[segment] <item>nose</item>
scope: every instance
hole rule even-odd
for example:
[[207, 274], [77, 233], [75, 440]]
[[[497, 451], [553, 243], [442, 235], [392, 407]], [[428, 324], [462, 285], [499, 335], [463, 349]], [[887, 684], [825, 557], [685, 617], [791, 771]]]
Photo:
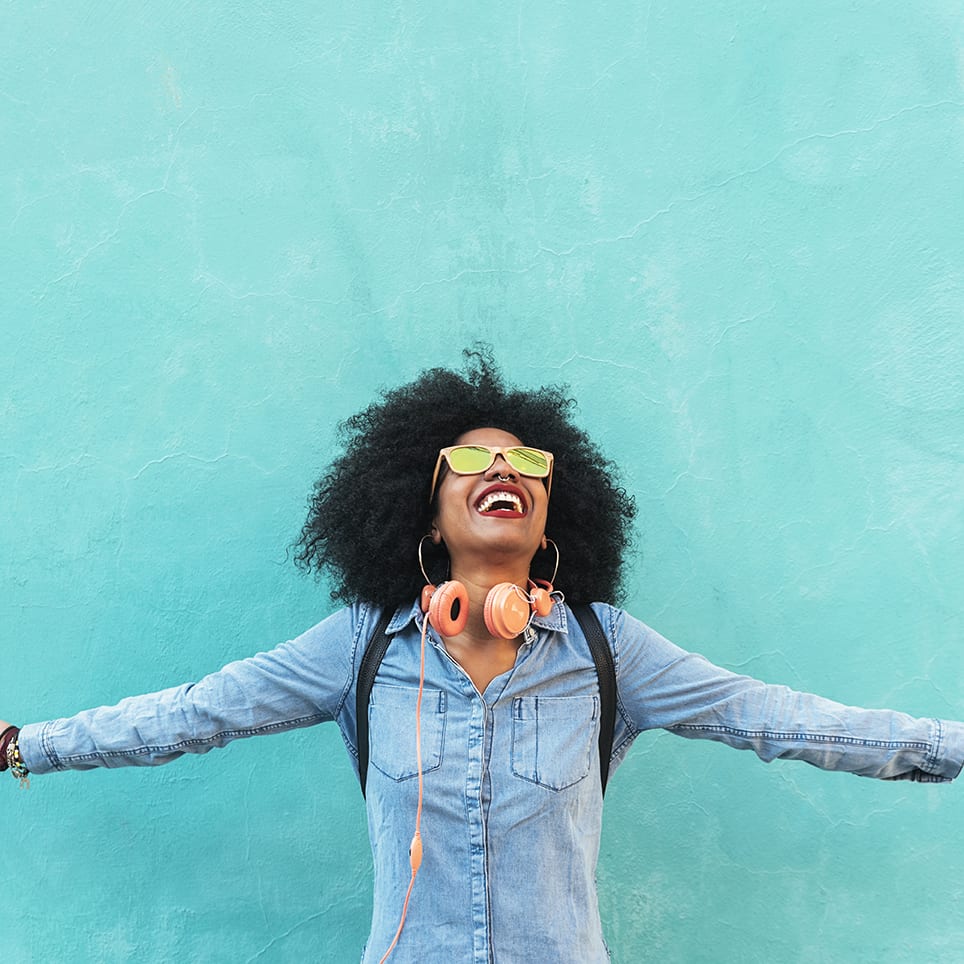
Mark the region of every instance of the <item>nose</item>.
[[507, 461], [502, 453], [496, 456], [495, 460], [485, 476], [488, 479], [493, 479], [500, 478], [504, 480], [510, 479], [517, 480], [517, 473]]

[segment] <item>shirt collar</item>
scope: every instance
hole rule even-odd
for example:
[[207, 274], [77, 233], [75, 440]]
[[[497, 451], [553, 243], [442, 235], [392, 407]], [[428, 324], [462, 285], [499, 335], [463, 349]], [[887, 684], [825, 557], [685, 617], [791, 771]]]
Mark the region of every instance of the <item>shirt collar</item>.
[[[556, 632], [568, 632], [566, 608], [560, 599], [553, 607], [549, 614], [545, 616], [534, 615], [530, 625], [536, 627]], [[399, 632], [418, 617], [420, 619], [422, 614], [420, 600], [416, 599], [411, 606], [400, 606], [394, 613], [385, 631], [390, 635]]]

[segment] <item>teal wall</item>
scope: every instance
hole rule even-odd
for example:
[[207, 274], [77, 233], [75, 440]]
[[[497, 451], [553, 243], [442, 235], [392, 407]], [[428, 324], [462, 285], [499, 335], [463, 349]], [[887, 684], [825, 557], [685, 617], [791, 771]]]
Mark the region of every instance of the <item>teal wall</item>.
[[[4, 495], [0, 509], [0, 715], [23, 723], [187, 680], [296, 634], [331, 611], [326, 588], [296, 573], [288, 556], [312, 481], [331, 457], [335, 422], [428, 364], [458, 364], [460, 348], [479, 335], [491, 341], [512, 380], [571, 383], [583, 424], [624, 468], [642, 517], [629, 608], [665, 634], [731, 668], [856, 703], [964, 718], [961, 587], [964, 460], [964, 60], [964, 10], [959, 3], [521, 3], [64, 3], [5, 4], [0, 43], [0, 474]], [[164, 768], [39, 777], [28, 794], [2, 784], [0, 955], [18, 962], [284, 962], [356, 960], [367, 930], [370, 880], [362, 803], [333, 726], [234, 746]], [[961, 961], [964, 950], [961, 788], [876, 783], [658, 735], [642, 737], [611, 787], [599, 878], [606, 931], [617, 962]]]

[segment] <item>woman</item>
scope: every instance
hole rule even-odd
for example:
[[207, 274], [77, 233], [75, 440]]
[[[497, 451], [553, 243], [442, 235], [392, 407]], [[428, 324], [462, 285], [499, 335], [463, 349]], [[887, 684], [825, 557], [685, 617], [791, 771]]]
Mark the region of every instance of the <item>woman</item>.
[[618, 484], [614, 467], [570, 421], [571, 403], [557, 387], [527, 393], [508, 388], [487, 355], [470, 355], [465, 375], [437, 369], [390, 393], [343, 425], [344, 451], [317, 485], [300, 543], [300, 562], [335, 577], [333, 596], [348, 606], [296, 639], [272, 651], [230, 665], [198, 682], [56, 720], [5, 731], [0, 747], [15, 776], [100, 766], [155, 765], [251, 736], [336, 720], [355, 766], [359, 752], [355, 686], [361, 660], [384, 611], [391, 637], [368, 700], [370, 763], [364, 770], [375, 873], [374, 914], [364, 962], [401, 961], [595, 962], [606, 960], [594, 884], [602, 805], [599, 750], [601, 685], [585, 635], [566, 602], [592, 604], [614, 659], [618, 697], [611, 757], [615, 767], [640, 731], [656, 727], [754, 750], [762, 759], [797, 758], [820, 767], [882, 778], [942, 782], [956, 778], [964, 762], [964, 725], [853, 708], [730, 673], [678, 648], [606, 600], [618, 600], [634, 505]]

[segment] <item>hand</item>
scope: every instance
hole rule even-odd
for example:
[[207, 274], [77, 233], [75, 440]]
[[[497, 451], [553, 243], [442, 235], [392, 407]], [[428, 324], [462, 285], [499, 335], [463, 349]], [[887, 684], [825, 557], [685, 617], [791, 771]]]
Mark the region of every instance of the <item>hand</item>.
[[[8, 767], [5, 752], [0, 752], [0, 772], [5, 771]], [[0, 735], [4, 734], [6, 730], [10, 728], [11, 724], [7, 723], [6, 721], [0, 720]], [[5, 751], [8, 741], [7, 739], [0, 739], [0, 751]]]

